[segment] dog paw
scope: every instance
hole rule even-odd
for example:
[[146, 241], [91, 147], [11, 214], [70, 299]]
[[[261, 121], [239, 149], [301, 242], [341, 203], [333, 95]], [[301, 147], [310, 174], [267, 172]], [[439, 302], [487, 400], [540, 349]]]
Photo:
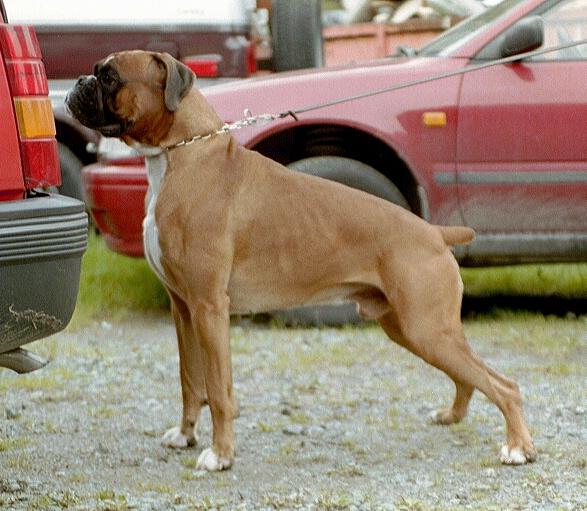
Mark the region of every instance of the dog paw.
[[197, 439], [195, 435], [187, 436], [182, 433], [180, 427], [176, 426], [168, 430], [164, 435], [161, 441], [162, 445], [166, 447], [175, 448], [181, 449], [196, 445]]
[[216, 454], [212, 448], [207, 448], [202, 452], [198, 458], [197, 465], [197, 470], [205, 470], [211, 472], [224, 470], [230, 468], [232, 465], [233, 461], [231, 458], [221, 457]]
[[504, 445], [501, 450], [500, 456], [500, 460], [503, 464], [512, 465], [520, 465], [525, 464], [529, 462], [533, 462], [536, 458], [536, 452], [534, 448], [526, 449], [519, 447], [508, 448], [508, 445]]
[[428, 416], [432, 423], [440, 425], [450, 425], [460, 421], [460, 419], [456, 417], [451, 407], [432, 411]]

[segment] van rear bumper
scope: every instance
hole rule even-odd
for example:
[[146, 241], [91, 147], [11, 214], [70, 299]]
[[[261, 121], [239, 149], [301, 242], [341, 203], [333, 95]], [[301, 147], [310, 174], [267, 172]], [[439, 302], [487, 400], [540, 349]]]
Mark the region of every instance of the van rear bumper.
[[19, 201], [0, 202], [0, 354], [62, 330], [69, 323], [77, 301], [82, 257], [87, 247], [88, 221], [84, 203], [75, 199], [55, 194], [50, 194]]

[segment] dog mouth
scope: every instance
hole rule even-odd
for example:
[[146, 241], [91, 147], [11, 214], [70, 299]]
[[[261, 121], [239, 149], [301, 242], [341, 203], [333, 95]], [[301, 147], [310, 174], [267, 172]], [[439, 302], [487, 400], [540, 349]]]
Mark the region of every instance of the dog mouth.
[[95, 76], [89, 75], [80, 77], [74, 86], [68, 93], [65, 100], [65, 106], [68, 113], [86, 127], [99, 131], [103, 135], [109, 137], [119, 137], [125, 133], [128, 128], [129, 123], [112, 112], [110, 110], [105, 103], [102, 90]]

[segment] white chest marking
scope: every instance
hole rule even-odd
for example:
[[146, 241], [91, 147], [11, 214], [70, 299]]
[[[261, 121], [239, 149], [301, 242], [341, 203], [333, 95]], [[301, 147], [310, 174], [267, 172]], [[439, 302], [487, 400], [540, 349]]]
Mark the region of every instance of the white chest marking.
[[151, 267], [163, 284], [168, 284], [165, 275], [161, 262], [161, 249], [159, 243], [159, 233], [155, 218], [155, 207], [167, 166], [167, 156], [164, 152], [153, 155], [146, 153], [146, 166], [148, 174], [148, 179], [149, 187], [147, 193], [148, 204], [145, 218], [143, 222], [143, 240], [145, 256]]

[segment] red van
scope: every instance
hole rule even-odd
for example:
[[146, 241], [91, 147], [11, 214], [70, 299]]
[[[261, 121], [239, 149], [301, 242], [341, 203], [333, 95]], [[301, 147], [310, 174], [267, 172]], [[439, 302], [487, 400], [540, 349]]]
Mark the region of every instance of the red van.
[[33, 27], [8, 24], [4, 7], [0, 0], [0, 159], [0, 366], [10, 368], [18, 372], [27, 372], [42, 367], [46, 362], [19, 347], [25, 344], [55, 333], [65, 328], [72, 316], [78, 294], [81, 260], [87, 244], [87, 216], [83, 202], [47, 191], [60, 185], [61, 180], [54, 120], [48, 93], [48, 85], [39, 45]]

